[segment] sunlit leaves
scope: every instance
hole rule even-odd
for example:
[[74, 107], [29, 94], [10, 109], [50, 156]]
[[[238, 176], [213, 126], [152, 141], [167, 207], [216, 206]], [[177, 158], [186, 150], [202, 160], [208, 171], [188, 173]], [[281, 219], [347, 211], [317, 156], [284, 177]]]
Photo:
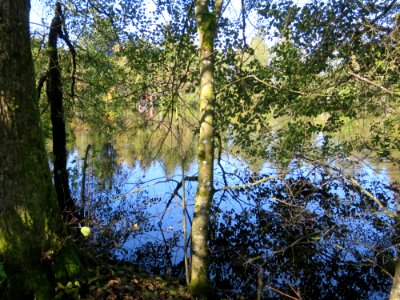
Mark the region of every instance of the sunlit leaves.
[[[399, 48], [394, 37], [397, 26], [395, 18], [400, 6], [394, 1], [362, 1], [344, 0], [340, 1], [311, 1], [299, 8], [291, 1], [273, 1], [257, 5], [259, 13], [265, 20], [267, 36], [275, 36], [275, 46], [269, 47], [270, 58], [267, 64], [258, 65], [254, 61], [246, 68], [236, 69], [232, 72], [233, 84], [221, 94], [221, 99], [229, 104], [224, 111], [235, 115], [232, 128], [237, 131], [241, 145], [256, 145], [260, 139], [268, 140], [267, 145], [279, 145], [276, 152], [282, 159], [282, 154], [296, 148], [307, 152], [312, 145], [313, 135], [319, 133], [329, 136], [334, 136], [344, 124], [343, 120], [382, 116], [386, 117], [388, 112], [394, 113], [398, 111], [398, 103], [396, 95], [398, 88], [398, 80], [394, 76], [397, 63], [396, 54]], [[286, 117], [293, 118], [289, 125], [276, 131], [263, 131], [264, 135], [251, 138], [255, 131], [252, 122], [263, 125], [267, 119], [270, 126], [272, 121], [265, 117], [271, 111], [278, 122]], [[333, 153], [341, 148], [325, 142], [322, 153]], [[322, 115], [330, 116], [325, 121], [319, 124]], [[242, 99], [235, 102], [229, 99]], [[389, 148], [382, 142], [383, 148]], [[252, 88], [247, 87], [247, 83], [251, 84]], [[342, 148], [349, 148], [344, 143]], [[260, 102], [260, 94], [264, 100]]]

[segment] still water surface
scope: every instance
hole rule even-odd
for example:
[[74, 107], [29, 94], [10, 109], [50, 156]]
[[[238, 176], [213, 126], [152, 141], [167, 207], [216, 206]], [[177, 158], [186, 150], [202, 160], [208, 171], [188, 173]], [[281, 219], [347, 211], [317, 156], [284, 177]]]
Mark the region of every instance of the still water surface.
[[[221, 295], [232, 297], [239, 294], [255, 295], [261, 279], [263, 292], [267, 298], [279, 297], [275, 290], [286, 291], [290, 294], [303, 290], [310, 296], [344, 298], [385, 298], [389, 290], [390, 278], [386, 265], [397, 255], [397, 224], [377, 207], [375, 203], [357, 188], [350, 187], [348, 183], [318, 167], [297, 161], [284, 168], [262, 160], [249, 158], [228, 150], [223, 153], [215, 168], [215, 208], [212, 216], [214, 225], [210, 248], [211, 254], [212, 277]], [[159, 144], [161, 138], [150, 131], [144, 133], [124, 134], [111, 139], [92, 132], [82, 130], [75, 132], [76, 142], [70, 152], [69, 165], [73, 179], [74, 194], [81, 200], [83, 164], [86, 159], [85, 201], [86, 211], [93, 234], [89, 243], [103, 249], [120, 259], [128, 259], [138, 268], [153, 273], [183, 275], [182, 262], [184, 250], [183, 240], [183, 218], [187, 219], [189, 232], [196, 186], [195, 178], [197, 170], [194, 136], [190, 131], [185, 132], [181, 142], [166, 138]], [[395, 210], [395, 196], [387, 188], [390, 182], [396, 180], [396, 173], [391, 165], [365, 161], [353, 168], [351, 173], [378, 199], [390, 209]], [[256, 186], [239, 187], [269, 176], [270, 180]], [[179, 187], [185, 175], [185, 194]], [[183, 212], [183, 201], [186, 201], [187, 211]], [[91, 147], [86, 158], [85, 152], [90, 143]], [[237, 188], [223, 189], [227, 186]]]

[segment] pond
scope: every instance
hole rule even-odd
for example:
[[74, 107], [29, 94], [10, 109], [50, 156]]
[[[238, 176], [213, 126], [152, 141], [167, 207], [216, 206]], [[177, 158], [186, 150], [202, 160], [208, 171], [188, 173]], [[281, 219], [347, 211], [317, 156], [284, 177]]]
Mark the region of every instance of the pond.
[[[215, 191], [209, 249], [211, 254], [211, 277], [220, 296], [229, 299], [254, 299], [258, 296], [268, 299], [297, 298], [312, 299], [332, 298], [339, 299], [385, 299], [390, 291], [393, 264], [397, 255], [398, 223], [379, 207], [380, 204], [396, 212], [396, 195], [390, 190], [390, 183], [399, 179], [399, 172], [394, 166], [380, 162], [368, 161], [354, 165], [342, 166], [334, 159], [324, 162], [335, 170], [343, 168], [351, 171], [348, 177], [318, 165], [295, 159], [283, 166], [249, 156], [233, 145], [227, 144], [215, 163]], [[106, 253], [111, 257], [130, 261], [133, 267], [152, 274], [173, 275], [185, 279], [184, 257], [190, 253], [190, 229], [196, 186], [196, 135], [186, 127], [150, 125], [143, 121], [140, 126], [110, 137], [81, 125], [72, 127], [76, 142], [70, 146], [69, 165], [73, 191], [78, 202], [85, 207], [86, 223], [92, 230], [92, 234], [86, 241], [86, 247]]]

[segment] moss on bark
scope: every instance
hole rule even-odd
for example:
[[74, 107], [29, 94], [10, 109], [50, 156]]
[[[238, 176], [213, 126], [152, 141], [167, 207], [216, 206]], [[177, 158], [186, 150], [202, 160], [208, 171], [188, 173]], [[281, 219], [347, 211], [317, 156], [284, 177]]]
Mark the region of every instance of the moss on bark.
[[209, 259], [208, 246], [211, 205], [214, 191], [213, 184], [214, 150], [214, 109], [215, 103], [214, 80], [214, 41], [217, 31], [217, 23], [221, 11], [222, 1], [218, 0], [213, 3], [214, 7], [212, 13], [209, 9], [210, 1], [196, 1], [196, 16], [198, 33], [200, 45], [200, 98], [199, 102], [200, 112], [200, 125], [198, 149], [198, 184], [195, 201], [194, 215], [192, 225], [192, 233], [191, 237], [192, 243], [191, 276], [191, 280], [189, 288], [193, 296], [199, 299], [208, 299], [212, 291], [211, 285], [208, 277]]
[[209, 299], [213, 299], [213, 294], [214, 296], [212, 284], [207, 280], [208, 281], [200, 280], [191, 280], [189, 287], [190, 288], [190, 292], [193, 298], [201, 300], [204, 299], [204, 300]]
[[[52, 181], [39, 122], [39, 114], [30, 44], [29, 23], [29, 0], [4, 0], [0, 6], [0, 15], [3, 19], [0, 23], [0, 140], [2, 144], [0, 151], [0, 259], [7, 277], [1, 282], [0, 299], [51, 299], [54, 292], [54, 285], [57, 280], [68, 279], [82, 273], [83, 267], [72, 246], [65, 242], [66, 233], [57, 202]], [[56, 260], [59, 267], [64, 266], [65, 273], [60, 272], [57, 279], [52, 265]]]

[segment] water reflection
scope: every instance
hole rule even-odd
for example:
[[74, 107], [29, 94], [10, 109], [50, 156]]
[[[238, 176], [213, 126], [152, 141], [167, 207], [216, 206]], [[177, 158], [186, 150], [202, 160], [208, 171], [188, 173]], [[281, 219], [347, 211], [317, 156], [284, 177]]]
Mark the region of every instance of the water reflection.
[[[369, 299], [386, 297], [391, 286], [390, 266], [397, 254], [398, 224], [385, 214], [364, 192], [347, 181], [339, 174], [313, 164], [305, 165], [304, 161], [293, 162], [284, 168], [259, 159], [244, 159], [242, 153], [232, 145], [221, 156], [215, 170], [216, 176], [212, 235], [210, 243], [212, 279], [219, 293], [227, 297], [243, 296], [253, 300], [259, 292], [267, 299], [280, 299], [284, 294], [294, 297], [300, 296], [306, 299]], [[185, 186], [189, 221], [191, 216], [196, 184], [195, 138], [191, 129], [182, 125], [156, 127], [150, 125], [112, 137], [86, 131], [76, 131], [76, 144], [70, 158], [70, 167], [75, 170], [75, 182], [80, 183], [87, 145], [93, 145], [87, 159], [86, 202], [93, 234], [89, 242], [90, 246], [108, 250], [108, 254], [130, 260], [144, 271], [183, 276], [182, 201], [182, 190], [177, 190], [183, 175], [187, 178]], [[387, 188], [391, 180], [398, 179], [398, 171], [390, 165], [371, 163], [353, 165], [353, 176], [386, 207], [395, 211], [395, 197]], [[75, 184], [74, 193], [80, 196], [81, 184]], [[253, 186], [253, 183], [268, 177], [265, 182]]]

